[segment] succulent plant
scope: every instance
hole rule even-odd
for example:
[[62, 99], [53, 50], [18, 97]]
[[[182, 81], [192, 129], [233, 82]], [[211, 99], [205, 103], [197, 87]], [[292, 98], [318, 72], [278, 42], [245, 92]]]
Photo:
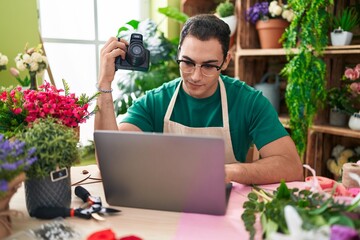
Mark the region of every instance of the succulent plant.
[[37, 148], [35, 155], [38, 159], [26, 172], [27, 178], [32, 179], [45, 177], [50, 175], [50, 172], [56, 170], [64, 168], [70, 168], [73, 164], [79, 160], [80, 153], [77, 145], [78, 141], [78, 138], [74, 129], [61, 124], [58, 120], [49, 117], [44, 119], [39, 119], [23, 132], [15, 136], [19, 139], [25, 142], [28, 146]]

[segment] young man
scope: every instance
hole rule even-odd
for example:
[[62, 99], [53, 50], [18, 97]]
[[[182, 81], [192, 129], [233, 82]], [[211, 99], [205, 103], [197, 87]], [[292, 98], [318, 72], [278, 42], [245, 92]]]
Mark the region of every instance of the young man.
[[[111, 86], [114, 76], [114, 61], [117, 56], [125, 58], [127, 42], [123, 40], [119, 41], [115, 38], [110, 38], [101, 51], [101, 67], [98, 88], [102, 93], [98, 98], [97, 102], [99, 109], [95, 117], [95, 130], [112, 130], [156, 132], [220, 136], [225, 140], [226, 160], [226, 181], [234, 181], [245, 184], [265, 184], [279, 182], [282, 178], [286, 181], [294, 181], [303, 179], [302, 165], [294, 143], [278, 119], [277, 114], [270, 103], [261, 93], [248, 86], [243, 82], [220, 74], [221, 70], [225, 70], [230, 62], [231, 56], [228, 51], [230, 31], [228, 25], [214, 15], [208, 14], [193, 16], [185, 23], [181, 33], [178, 54], [178, 60], [181, 77], [165, 84], [158, 88], [150, 91], [144, 96], [140, 98], [128, 109], [127, 116], [117, 126], [114, 110]], [[245, 163], [246, 154], [252, 142], [258, 147], [262, 159], [251, 163]]]

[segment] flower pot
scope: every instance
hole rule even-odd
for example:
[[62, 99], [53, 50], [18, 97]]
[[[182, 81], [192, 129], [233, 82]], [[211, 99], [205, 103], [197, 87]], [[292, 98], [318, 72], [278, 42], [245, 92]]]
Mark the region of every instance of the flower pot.
[[355, 113], [350, 117], [348, 125], [350, 129], [358, 131], [360, 131], [360, 111], [359, 113]]
[[351, 32], [339, 30], [334, 30], [336, 31], [331, 32], [331, 42], [333, 46], [340, 46], [349, 45], [351, 42], [353, 35]]
[[329, 124], [334, 126], [338, 126], [341, 127], [346, 126], [347, 122], [347, 115], [343, 112], [340, 110], [336, 108], [332, 108], [330, 111]]
[[[279, 75], [274, 73], [268, 72], [262, 78], [260, 82], [260, 83], [254, 85], [254, 88], [261, 91], [264, 96], [268, 99], [278, 113], [279, 113], [280, 105], [280, 79]], [[275, 79], [275, 83], [271, 83], [267, 82], [267, 81], [271, 75], [274, 75]]]
[[233, 15], [231, 16], [219, 18], [222, 20], [226, 23], [227, 23], [229, 27], [231, 32], [230, 35], [230, 37], [231, 35], [232, 37], [236, 30], [237, 19], [235, 15]]
[[25, 194], [26, 206], [29, 214], [32, 218], [34, 215], [34, 211], [39, 207], [64, 207], [69, 208], [71, 203], [71, 187], [70, 174], [67, 177], [60, 180], [54, 181], [49, 177], [38, 179], [27, 179], [25, 182]]
[[260, 20], [256, 22], [256, 28], [258, 32], [261, 48], [282, 48], [282, 44], [278, 42], [287, 27], [289, 26], [289, 22], [285, 20], [281, 19], [269, 19], [265, 21], [261, 20]]

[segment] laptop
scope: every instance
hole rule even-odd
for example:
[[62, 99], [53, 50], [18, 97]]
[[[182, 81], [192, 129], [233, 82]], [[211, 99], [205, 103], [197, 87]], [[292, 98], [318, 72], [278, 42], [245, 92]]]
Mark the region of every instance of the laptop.
[[112, 131], [94, 131], [94, 140], [107, 204], [118, 206], [160, 210], [217, 215], [224, 215], [226, 211], [227, 201], [232, 185], [228, 185], [228, 191], [226, 195], [225, 174], [224, 166], [225, 160], [224, 140], [220, 138], [197, 136], [188, 136], [154, 133]]

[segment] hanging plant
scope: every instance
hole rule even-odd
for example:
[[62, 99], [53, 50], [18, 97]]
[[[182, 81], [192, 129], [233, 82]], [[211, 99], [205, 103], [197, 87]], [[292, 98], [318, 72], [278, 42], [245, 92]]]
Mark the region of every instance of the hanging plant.
[[[287, 58], [288, 62], [282, 70], [282, 74], [286, 75], [288, 80], [285, 97], [287, 106], [289, 110], [291, 135], [296, 144], [300, 156], [303, 157], [306, 146], [307, 134], [308, 128], [312, 125], [314, 117], [326, 98], [326, 82], [325, 80], [326, 66], [325, 62], [321, 58], [325, 49], [328, 44], [328, 33], [330, 18], [327, 7], [333, 4], [333, 0], [314, 0], [308, 1], [288, 0], [288, 3], [295, 12], [293, 20], [283, 36], [284, 42], [284, 47], [287, 51]], [[291, 48], [297, 48], [298, 53], [294, 54]]]

